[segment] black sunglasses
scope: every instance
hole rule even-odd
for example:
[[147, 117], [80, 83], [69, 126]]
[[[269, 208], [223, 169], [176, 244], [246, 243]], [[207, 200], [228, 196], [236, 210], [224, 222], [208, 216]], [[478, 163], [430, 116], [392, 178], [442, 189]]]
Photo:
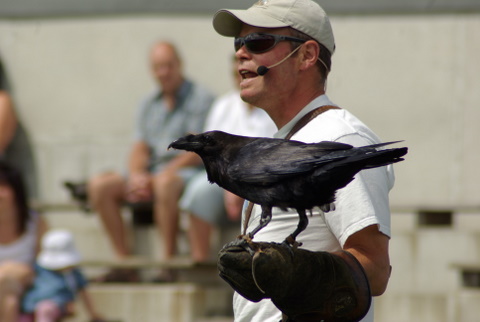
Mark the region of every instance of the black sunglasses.
[[281, 41], [291, 41], [303, 43], [307, 41], [306, 40], [294, 37], [273, 34], [259, 33], [252, 33], [242, 37], [235, 37], [234, 42], [234, 47], [237, 52], [244, 44], [248, 52], [255, 54], [266, 52], [274, 48], [277, 43]]

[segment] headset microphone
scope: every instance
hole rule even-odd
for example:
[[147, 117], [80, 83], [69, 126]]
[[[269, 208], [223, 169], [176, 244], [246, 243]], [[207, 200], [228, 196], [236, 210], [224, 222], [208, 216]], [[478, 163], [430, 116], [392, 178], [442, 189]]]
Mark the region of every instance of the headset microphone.
[[267, 66], [262, 65], [257, 68], [257, 74], [260, 76], [264, 76], [270, 69], [279, 65], [285, 61], [293, 55], [296, 51], [300, 49], [301, 46], [296, 47], [293, 51], [280, 61], [272, 65], [267, 67]]
[[269, 71], [269, 67], [262, 65], [257, 68], [257, 73], [259, 76], [263, 76]]

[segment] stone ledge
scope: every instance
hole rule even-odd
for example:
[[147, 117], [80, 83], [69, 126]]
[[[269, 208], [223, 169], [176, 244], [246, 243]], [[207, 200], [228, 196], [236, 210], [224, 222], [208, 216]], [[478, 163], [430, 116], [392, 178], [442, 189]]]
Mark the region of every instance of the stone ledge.
[[[134, 322], [138, 321], [147, 322], [169, 322], [173, 321], [184, 322], [208, 321], [207, 316], [228, 316], [231, 309], [231, 293], [228, 288], [218, 287], [203, 287], [195, 284], [187, 283], [161, 284], [131, 284], [90, 284], [89, 291], [97, 309], [105, 318], [125, 322]], [[83, 307], [77, 304], [77, 314], [66, 321], [70, 322], [81, 322], [89, 320]]]

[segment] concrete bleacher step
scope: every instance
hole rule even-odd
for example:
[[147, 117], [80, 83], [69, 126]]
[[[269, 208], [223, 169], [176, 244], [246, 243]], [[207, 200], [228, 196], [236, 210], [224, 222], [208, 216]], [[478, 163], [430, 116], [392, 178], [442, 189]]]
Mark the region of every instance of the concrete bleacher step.
[[176, 281], [181, 282], [195, 283], [199, 285], [215, 286], [222, 285], [226, 283], [218, 276], [217, 261], [211, 261], [199, 263], [194, 262], [187, 256], [183, 257], [175, 257], [167, 261], [163, 260], [152, 260], [147, 258], [137, 257], [133, 257], [121, 260], [86, 260], [82, 261], [81, 265], [84, 270], [99, 269], [107, 270], [110, 269], [134, 269], [140, 274], [141, 280], [146, 281], [153, 280], [157, 275], [160, 269], [165, 269], [175, 271]]
[[388, 292], [375, 299], [375, 321], [408, 322], [416, 321], [427, 322], [476, 322], [480, 321], [480, 288], [468, 288], [462, 287], [455, 291], [434, 293], [430, 292]]
[[410, 322], [414, 321], [429, 322], [454, 322], [449, 318], [452, 316], [451, 307], [451, 298], [443, 293], [438, 294], [417, 292], [391, 292], [387, 290], [385, 294], [374, 299], [375, 317], [375, 321]]
[[[212, 321], [232, 321], [231, 313], [227, 308], [231, 306], [231, 291], [225, 287], [206, 287], [191, 283], [175, 283], [171, 284], [91, 284], [89, 291], [98, 310], [105, 318], [123, 322], [189, 322]], [[68, 319], [67, 322], [81, 322], [88, 321], [88, 317], [82, 306], [78, 304], [76, 315]]]
[[452, 319], [449, 321], [462, 322], [473, 322], [480, 321], [480, 289], [478, 288], [476, 289], [462, 288], [456, 292], [453, 298], [453, 302], [452, 306], [453, 308]]

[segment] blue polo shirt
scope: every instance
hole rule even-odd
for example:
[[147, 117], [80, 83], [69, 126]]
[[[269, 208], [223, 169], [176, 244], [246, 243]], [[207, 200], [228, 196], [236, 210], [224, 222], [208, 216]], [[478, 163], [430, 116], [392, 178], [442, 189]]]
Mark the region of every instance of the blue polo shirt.
[[135, 140], [145, 142], [151, 151], [150, 170], [153, 173], [160, 171], [167, 163], [183, 151], [172, 149], [167, 149], [169, 144], [180, 137], [190, 133], [202, 133], [206, 117], [214, 99], [214, 95], [204, 88], [190, 81], [185, 80], [176, 94], [176, 103], [173, 110], [168, 109], [162, 91], [156, 91], [145, 99], [137, 112], [136, 121]]

